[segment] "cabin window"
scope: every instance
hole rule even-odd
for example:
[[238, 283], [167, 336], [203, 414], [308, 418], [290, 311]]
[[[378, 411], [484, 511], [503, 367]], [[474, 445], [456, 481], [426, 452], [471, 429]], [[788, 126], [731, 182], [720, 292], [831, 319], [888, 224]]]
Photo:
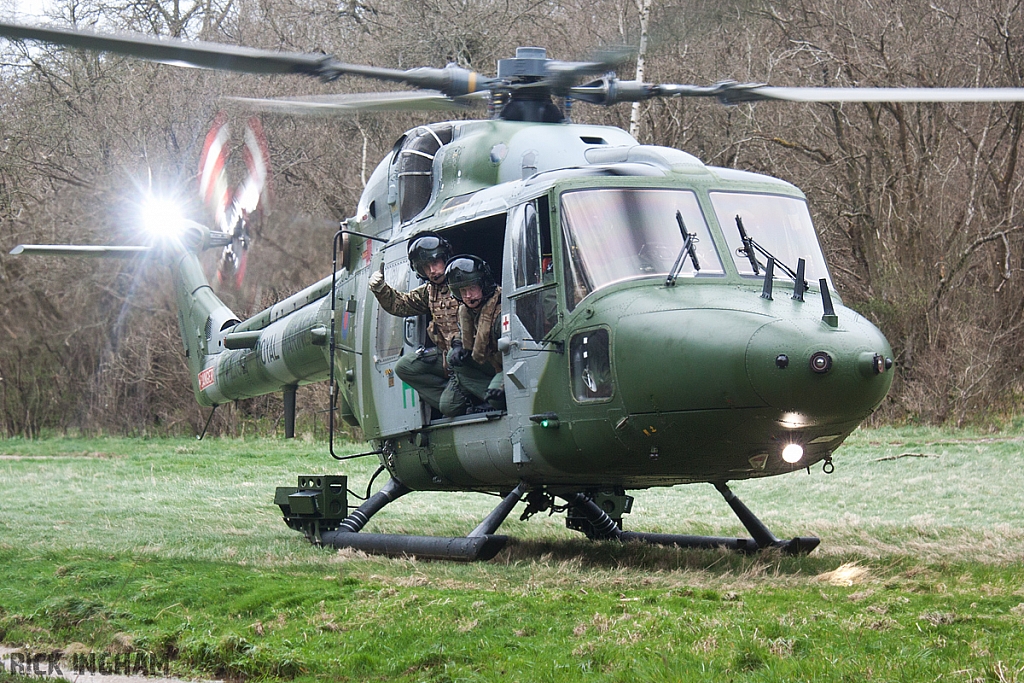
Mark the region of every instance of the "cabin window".
[[405, 318], [390, 315], [381, 310], [377, 316], [376, 352], [379, 359], [385, 359], [399, 355], [403, 347]]
[[557, 295], [553, 267], [548, 198], [543, 197], [520, 206], [509, 214], [509, 227], [512, 244], [512, 265], [514, 290], [510, 297], [514, 302], [514, 313], [533, 340], [542, 340], [558, 322]]
[[570, 341], [570, 360], [573, 394], [578, 401], [600, 400], [610, 398], [613, 393], [613, 384], [610, 361], [609, 334], [607, 329], [600, 328], [575, 334]]
[[[789, 268], [796, 272], [798, 259], [804, 258], [806, 262], [805, 277], [809, 284], [816, 284], [821, 277], [830, 280], [825, 260], [816, 236], [806, 202], [798, 198], [775, 195], [744, 193], [711, 192], [710, 197], [718, 220], [726, 239], [735, 264], [741, 275], [755, 276], [753, 267], [744, 250], [737, 223], [738, 216], [748, 236]], [[763, 276], [768, 257], [757, 253], [759, 275]], [[787, 278], [786, 274], [776, 266], [774, 273], [776, 278]]]
[[[566, 277], [567, 306], [571, 310], [585, 297], [596, 290], [614, 283], [637, 278], [667, 275], [682, 250], [683, 238], [677, 217], [681, 216], [686, 232], [697, 234], [696, 249], [701, 275], [724, 275], [723, 267], [695, 193], [687, 190], [644, 188], [601, 188], [566, 192], [561, 195], [564, 270]], [[679, 278], [692, 278], [698, 274], [690, 259], [685, 259]]]
[[400, 201], [400, 218], [403, 223], [411, 220], [425, 209], [430, 199], [433, 188], [433, 162], [438, 150], [452, 141], [453, 129], [452, 124], [439, 124], [431, 126], [424, 126], [404, 136], [395, 158], [398, 164], [398, 178]]

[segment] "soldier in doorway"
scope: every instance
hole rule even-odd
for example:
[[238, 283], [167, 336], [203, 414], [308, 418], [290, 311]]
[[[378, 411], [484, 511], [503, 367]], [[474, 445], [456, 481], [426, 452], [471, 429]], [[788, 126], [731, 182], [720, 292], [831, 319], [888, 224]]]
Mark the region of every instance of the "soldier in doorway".
[[453, 341], [448, 356], [448, 363], [455, 377], [441, 397], [441, 411], [447, 416], [490, 410], [505, 410], [506, 404], [502, 373], [502, 357], [496, 344], [501, 332], [500, 323], [501, 289], [496, 284], [487, 263], [476, 256], [462, 255], [451, 258], [446, 267], [447, 282], [452, 295], [460, 304], [458, 311], [460, 337]]
[[385, 282], [383, 269], [370, 277], [369, 288], [383, 309], [392, 315], [405, 317], [429, 314], [431, 318], [427, 332], [435, 346], [428, 349], [421, 347], [415, 353], [404, 355], [396, 364], [395, 371], [400, 379], [418, 392], [426, 403], [441, 411], [441, 396], [450, 380], [446, 360], [452, 340], [460, 336], [458, 325], [458, 302], [452, 298], [445, 280], [445, 266], [451, 255], [451, 247], [448, 241], [435, 232], [422, 232], [409, 239], [408, 250], [410, 266], [423, 281], [422, 285], [408, 292], [397, 291]]

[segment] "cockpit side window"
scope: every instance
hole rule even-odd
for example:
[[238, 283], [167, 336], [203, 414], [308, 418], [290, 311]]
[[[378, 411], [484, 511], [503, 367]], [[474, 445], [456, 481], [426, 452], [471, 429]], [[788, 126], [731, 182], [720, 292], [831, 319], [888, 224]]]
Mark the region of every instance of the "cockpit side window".
[[529, 285], [538, 284], [540, 280], [541, 264], [541, 254], [540, 239], [536, 206], [532, 202], [522, 206], [522, 217], [517, 221], [515, 237], [514, 268], [515, 285], [517, 289]]
[[513, 223], [513, 258], [515, 286], [517, 290], [524, 287], [541, 284], [553, 280], [551, 237], [550, 233], [547, 196], [521, 206]]
[[541, 340], [554, 328], [558, 320], [556, 285], [552, 257], [549, 203], [545, 196], [520, 206], [509, 214], [514, 290], [509, 296], [514, 302], [515, 314], [533, 339]]

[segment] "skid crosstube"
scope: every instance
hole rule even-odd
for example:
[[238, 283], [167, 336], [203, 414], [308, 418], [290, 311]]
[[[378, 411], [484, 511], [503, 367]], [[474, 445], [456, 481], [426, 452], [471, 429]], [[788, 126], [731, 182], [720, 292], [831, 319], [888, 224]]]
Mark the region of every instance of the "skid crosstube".
[[409, 488], [393, 477], [380, 491], [372, 496], [346, 518], [337, 530], [322, 532], [320, 538], [321, 545], [339, 548], [353, 548], [367, 553], [391, 556], [414, 556], [418, 558], [463, 561], [479, 561], [492, 559], [506, 544], [508, 537], [493, 534], [527, 491], [527, 485], [523, 482], [505, 496], [501, 502], [474, 530], [464, 537], [444, 537], [362, 533], [360, 531], [374, 514], [391, 502], [410, 492]]

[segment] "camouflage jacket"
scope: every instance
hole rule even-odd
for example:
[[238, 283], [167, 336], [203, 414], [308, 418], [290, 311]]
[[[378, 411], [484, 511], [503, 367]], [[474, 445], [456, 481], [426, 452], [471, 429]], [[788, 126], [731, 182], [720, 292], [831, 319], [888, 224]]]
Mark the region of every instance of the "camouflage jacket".
[[431, 283], [426, 283], [408, 292], [400, 292], [386, 284], [374, 294], [382, 308], [391, 315], [405, 317], [429, 314], [432, 318], [426, 331], [444, 358], [450, 348], [451, 340], [459, 336], [458, 315], [458, 302], [453, 299], [446, 284], [438, 286]]
[[471, 309], [464, 305], [458, 308], [458, 320], [464, 347], [472, 350], [473, 360], [479, 364], [490, 364], [496, 372], [502, 372], [502, 357], [496, 345], [501, 333], [500, 322], [501, 290], [498, 286], [493, 295], [477, 309]]

